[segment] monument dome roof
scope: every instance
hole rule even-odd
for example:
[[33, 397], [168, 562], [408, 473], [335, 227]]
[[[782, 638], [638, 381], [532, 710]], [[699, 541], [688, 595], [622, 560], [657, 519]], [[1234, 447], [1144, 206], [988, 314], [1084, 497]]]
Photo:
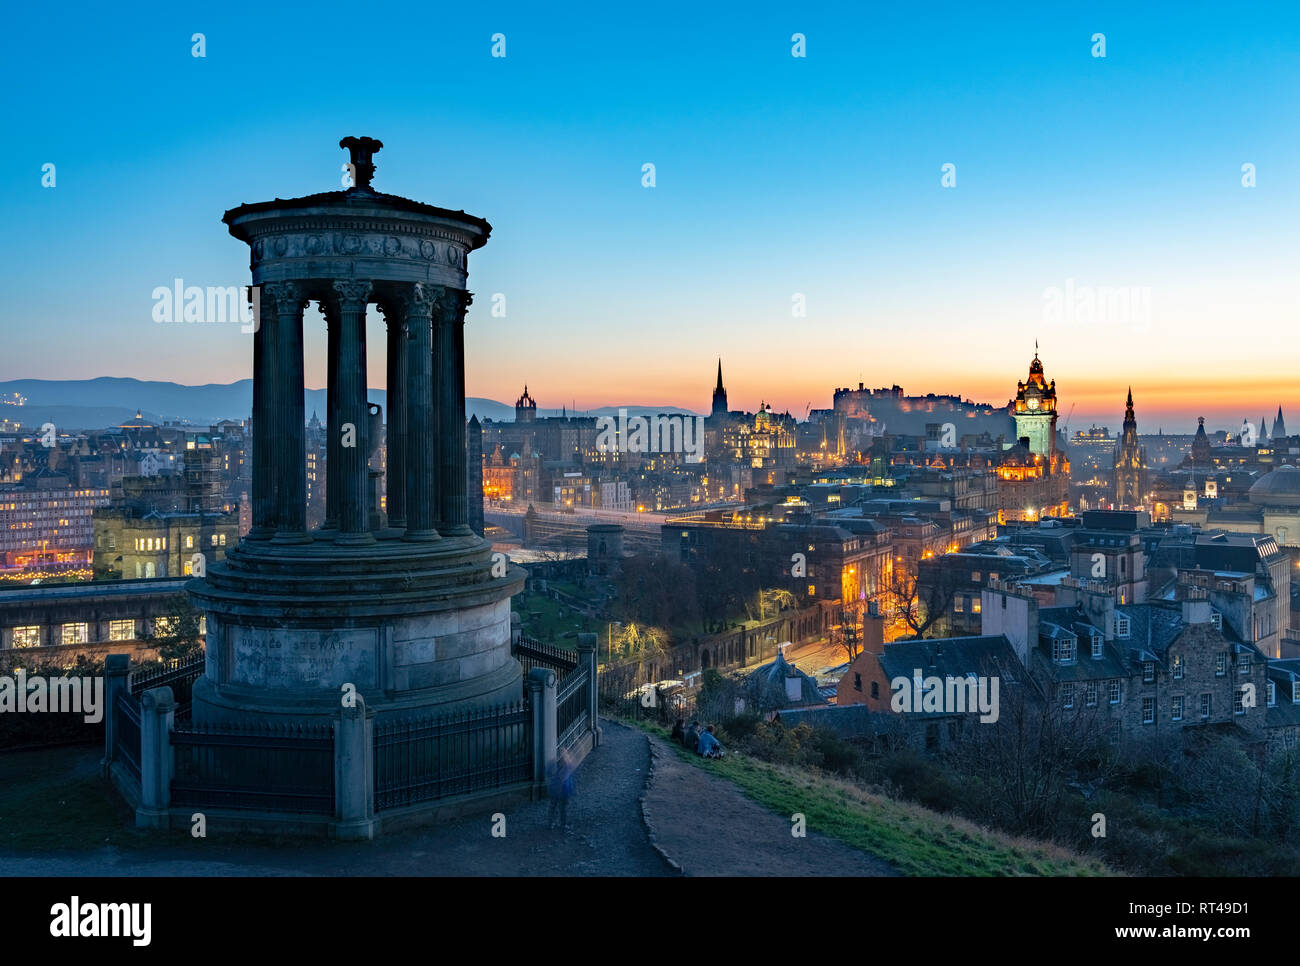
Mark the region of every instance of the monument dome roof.
[[1258, 505], [1300, 507], [1300, 468], [1290, 465], [1282, 465], [1263, 476], [1252, 485], [1249, 491], [1250, 502]]

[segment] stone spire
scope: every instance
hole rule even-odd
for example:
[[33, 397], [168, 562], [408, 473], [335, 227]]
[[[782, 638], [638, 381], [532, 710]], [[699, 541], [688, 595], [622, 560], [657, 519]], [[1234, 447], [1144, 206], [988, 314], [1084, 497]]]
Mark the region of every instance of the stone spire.
[[1277, 416], [1274, 423], [1272, 433], [1272, 438], [1279, 439], [1287, 435], [1281, 407], [1279, 405]]
[[1267, 417], [1262, 417], [1259, 426], [1258, 435], [1257, 437], [1259, 442], [1265, 442], [1270, 438]]
[[720, 357], [718, 361], [717, 380], [713, 394], [711, 412], [713, 416], [723, 416], [728, 412], [727, 397], [725, 388], [723, 383], [721, 362]]

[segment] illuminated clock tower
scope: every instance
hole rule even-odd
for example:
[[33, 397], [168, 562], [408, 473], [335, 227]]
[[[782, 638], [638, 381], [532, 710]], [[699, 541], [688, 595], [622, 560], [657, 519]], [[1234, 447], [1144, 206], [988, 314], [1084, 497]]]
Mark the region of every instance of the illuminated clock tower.
[[1013, 416], [1015, 423], [1017, 440], [1028, 438], [1030, 452], [1043, 457], [1050, 465], [1056, 453], [1057, 395], [1054, 380], [1049, 384], [1044, 377], [1043, 366], [1038, 356], [1036, 347], [1035, 355], [1030, 365], [1028, 381], [1018, 382], [1018, 391], [1013, 403]]

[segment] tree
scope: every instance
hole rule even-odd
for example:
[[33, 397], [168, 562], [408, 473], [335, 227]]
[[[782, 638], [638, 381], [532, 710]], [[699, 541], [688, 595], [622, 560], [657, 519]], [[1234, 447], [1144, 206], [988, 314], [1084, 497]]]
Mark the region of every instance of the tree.
[[861, 654], [861, 624], [865, 610], [865, 600], [856, 600], [846, 604], [841, 612], [838, 626], [832, 630], [838, 644], [844, 651], [850, 663]]
[[1069, 813], [1064, 804], [1079, 791], [1079, 778], [1087, 776], [1091, 796], [1119, 770], [1115, 751], [1108, 738], [1111, 719], [1104, 709], [1064, 709], [1060, 695], [1052, 692], [1040, 699], [1028, 683], [1019, 683], [996, 667], [985, 667], [980, 674], [1000, 677], [999, 712], [997, 722], [968, 721], [962, 739], [948, 751], [948, 760], [964, 772], [980, 819], [1003, 829], [1013, 829], [1022, 834], [1047, 837], [1062, 830], [1058, 827]]
[[634, 658], [640, 661], [667, 653], [669, 649], [668, 635], [660, 628], [643, 624], [626, 623], [611, 638], [611, 648], [616, 659], [623, 658]]
[[916, 639], [921, 639], [946, 617], [956, 595], [956, 583], [951, 572], [937, 563], [920, 568], [915, 576], [895, 568], [887, 591], [891, 607], [897, 617], [909, 627]]
[[193, 656], [202, 650], [201, 635], [201, 614], [192, 604], [187, 595], [176, 595], [172, 600], [172, 615], [163, 621], [156, 622], [155, 627], [161, 626], [162, 630], [146, 637], [147, 641], [155, 647], [163, 660], [182, 660]]
[[760, 588], [755, 595], [758, 613], [758, 620], [764, 620], [769, 613], [774, 614], [787, 608], [797, 603], [795, 596], [789, 590], [782, 588]]

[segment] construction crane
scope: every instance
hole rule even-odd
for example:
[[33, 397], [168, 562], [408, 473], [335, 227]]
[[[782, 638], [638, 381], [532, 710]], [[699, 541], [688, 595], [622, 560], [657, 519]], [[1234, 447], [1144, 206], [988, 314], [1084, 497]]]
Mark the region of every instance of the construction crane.
[[1069, 423], [1076, 405], [1078, 403], [1073, 403], [1064, 423], [1063, 430], [1068, 436]]

